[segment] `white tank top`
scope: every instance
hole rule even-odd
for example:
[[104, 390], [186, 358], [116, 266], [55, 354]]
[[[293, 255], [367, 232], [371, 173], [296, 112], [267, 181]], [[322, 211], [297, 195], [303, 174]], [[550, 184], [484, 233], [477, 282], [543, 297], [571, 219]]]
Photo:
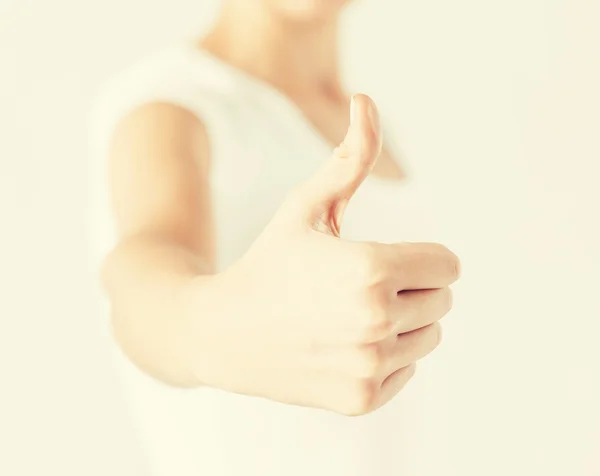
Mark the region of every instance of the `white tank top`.
[[[313, 409], [295, 407], [206, 388], [183, 390], [169, 387], [145, 376], [114, 348], [118, 369], [123, 373], [123, 384], [146, 446], [151, 468], [157, 476], [236, 476], [246, 474], [266, 476], [373, 476], [378, 475], [433, 476], [432, 451], [440, 464], [444, 458], [433, 441], [444, 438], [443, 417], [425, 403], [441, 371], [423, 366], [402, 393], [389, 405], [366, 417], [349, 418]], [[210, 142], [213, 196], [217, 234], [217, 262], [220, 270], [240, 257], [272, 217], [289, 188], [315, 173], [320, 163], [331, 155], [333, 148], [290, 100], [272, 87], [189, 45], [177, 45], [147, 58], [114, 79], [99, 100], [94, 114], [92, 183], [94, 202], [91, 226], [94, 261], [96, 265], [116, 242], [104, 173], [107, 149], [115, 125], [125, 114], [143, 103], [161, 101], [176, 104], [196, 114], [205, 124]], [[427, 190], [412, 177], [400, 184], [375, 177], [368, 178], [353, 199], [346, 213], [342, 235], [348, 239], [382, 241], [428, 241], [435, 237], [429, 220], [431, 204]]]

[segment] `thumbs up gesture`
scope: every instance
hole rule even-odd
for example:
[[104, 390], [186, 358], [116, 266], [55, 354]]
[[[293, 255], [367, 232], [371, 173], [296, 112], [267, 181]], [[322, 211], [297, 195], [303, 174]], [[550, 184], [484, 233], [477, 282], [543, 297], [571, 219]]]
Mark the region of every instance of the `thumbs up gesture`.
[[263, 397], [286, 403], [320, 408], [347, 415], [362, 415], [377, 409], [393, 398], [414, 374], [416, 362], [428, 354], [439, 344], [441, 335], [438, 321], [451, 309], [452, 297], [448, 287], [459, 277], [459, 262], [456, 256], [442, 245], [425, 243], [404, 243], [390, 244], [349, 242], [339, 238], [344, 210], [352, 196], [370, 172], [381, 150], [381, 132], [376, 107], [368, 97], [360, 95], [353, 97], [351, 124], [345, 140], [314, 176], [291, 192], [271, 222], [244, 256], [230, 268], [215, 277], [216, 290], [210, 307], [216, 315], [193, 317], [210, 321], [210, 332], [197, 335], [191, 332], [197, 351], [193, 369], [205, 384], [237, 393]]

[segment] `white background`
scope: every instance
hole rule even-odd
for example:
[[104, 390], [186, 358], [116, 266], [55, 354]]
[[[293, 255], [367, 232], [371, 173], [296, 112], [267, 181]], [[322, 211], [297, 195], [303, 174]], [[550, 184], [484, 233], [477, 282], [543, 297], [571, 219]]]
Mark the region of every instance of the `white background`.
[[[349, 14], [344, 37], [344, 63], [350, 78], [362, 83], [390, 117], [404, 151], [437, 187], [444, 241], [462, 256], [465, 276], [456, 290], [456, 308], [446, 322], [445, 353], [453, 359], [450, 393], [433, 397], [449, 408], [452, 433], [445, 469], [430, 475], [600, 476], [600, 225], [600, 3], [596, 0], [441, 0], [405, 1], [361, 0]], [[0, 0], [0, 475], [148, 475], [138, 438], [108, 358], [106, 322], [94, 305], [86, 272], [86, 224], [87, 114], [94, 95], [107, 78], [144, 53], [180, 37], [202, 31], [214, 12], [215, 3], [204, 0], [140, 1]]]

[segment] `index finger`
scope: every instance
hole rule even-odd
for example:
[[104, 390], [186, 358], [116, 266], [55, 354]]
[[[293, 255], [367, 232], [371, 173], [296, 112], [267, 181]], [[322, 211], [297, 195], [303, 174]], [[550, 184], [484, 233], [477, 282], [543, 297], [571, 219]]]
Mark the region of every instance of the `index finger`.
[[389, 267], [390, 277], [398, 292], [406, 290], [439, 289], [449, 286], [459, 279], [461, 271], [460, 261], [457, 255], [441, 244], [435, 243], [413, 243], [404, 242], [393, 244], [382, 244], [381, 251]]

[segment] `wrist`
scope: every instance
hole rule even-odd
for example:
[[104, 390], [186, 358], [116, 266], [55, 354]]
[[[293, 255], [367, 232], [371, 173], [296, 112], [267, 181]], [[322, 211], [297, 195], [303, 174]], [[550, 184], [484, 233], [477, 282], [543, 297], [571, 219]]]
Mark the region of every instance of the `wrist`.
[[230, 308], [231, 296], [228, 292], [231, 288], [232, 272], [222, 272], [217, 274], [205, 275], [197, 275], [186, 281], [179, 290], [177, 299], [180, 319], [173, 347], [180, 367], [190, 387], [206, 386], [217, 386], [225, 366], [223, 360], [224, 355], [228, 354], [228, 337], [231, 333], [231, 312]]

